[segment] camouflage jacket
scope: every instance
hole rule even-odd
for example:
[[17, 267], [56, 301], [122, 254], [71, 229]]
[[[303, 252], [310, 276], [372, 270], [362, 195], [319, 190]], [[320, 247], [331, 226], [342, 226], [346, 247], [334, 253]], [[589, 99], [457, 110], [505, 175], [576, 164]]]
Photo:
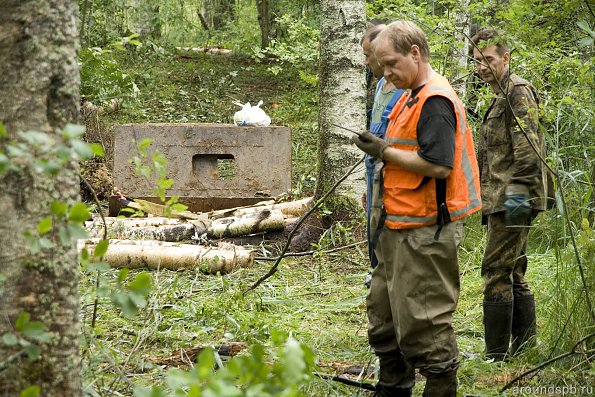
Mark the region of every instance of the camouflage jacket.
[[[500, 81], [504, 92], [499, 92], [492, 101], [482, 121], [478, 146], [478, 159], [480, 174], [483, 214], [486, 215], [505, 210], [504, 203], [506, 194], [523, 194], [529, 197], [533, 210], [542, 211], [547, 207], [544, 197], [545, 168], [527, 139], [528, 136], [544, 158], [545, 148], [543, 134], [539, 131], [538, 99], [536, 89], [529, 83], [511, 72]], [[514, 120], [513, 112], [527, 135], [523, 134], [520, 127]], [[512, 106], [508, 107], [507, 98]]]

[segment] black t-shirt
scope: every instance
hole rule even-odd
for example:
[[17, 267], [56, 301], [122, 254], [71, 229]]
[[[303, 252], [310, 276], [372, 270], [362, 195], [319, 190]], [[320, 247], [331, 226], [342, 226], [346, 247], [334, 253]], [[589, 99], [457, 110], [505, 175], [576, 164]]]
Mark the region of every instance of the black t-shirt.
[[[417, 138], [420, 148], [417, 153], [424, 159], [434, 164], [440, 165], [452, 168], [454, 161], [455, 136], [456, 128], [456, 116], [453, 104], [445, 97], [437, 95], [427, 99], [423, 106], [417, 126]], [[412, 91], [411, 97], [414, 97], [425, 86], [421, 86]]]

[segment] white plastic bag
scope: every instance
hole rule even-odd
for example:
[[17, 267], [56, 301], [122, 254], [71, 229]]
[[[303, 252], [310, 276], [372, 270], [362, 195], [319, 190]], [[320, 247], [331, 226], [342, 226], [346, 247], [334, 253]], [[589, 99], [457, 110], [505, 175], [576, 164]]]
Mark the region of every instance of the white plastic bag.
[[238, 126], [249, 126], [266, 127], [270, 125], [271, 121], [270, 117], [259, 107], [264, 103], [261, 99], [256, 106], [251, 106], [249, 102], [243, 105], [241, 110], [236, 112], [233, 117], [234, 124]]

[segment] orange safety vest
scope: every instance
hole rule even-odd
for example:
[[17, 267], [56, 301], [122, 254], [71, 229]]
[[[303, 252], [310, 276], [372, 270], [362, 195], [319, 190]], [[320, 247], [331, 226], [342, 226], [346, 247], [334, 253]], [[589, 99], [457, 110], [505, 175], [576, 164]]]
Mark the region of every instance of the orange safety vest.
[[[454, 161], [452, 170], [446, 180], [445, 204], [451, 221], [457, 220], [481, 209], [479, 174], [471, 129], [467, 123], [463, 105], [447, 80], [443, 76], [437, 75], [420, 90], [416, 97], [412, 98], [410, 92], [403, 94], [391, 113], [386, 139], [391, 147], [404, 150], [415, 151], [420, 149], [417, 139], [417, 126], [424, 103], [431, 96], [440, 95], [450, 100], [454, 107], [457, 121], [456, 125]], [[392, 229], [409, 229], [438, 224], [438, 212], [436, 178], [430, 178], [414, 172], [406, 170], [387, 160], [384, 169], [384, 178], [383, 201], [386, 213], [385, 225]]]

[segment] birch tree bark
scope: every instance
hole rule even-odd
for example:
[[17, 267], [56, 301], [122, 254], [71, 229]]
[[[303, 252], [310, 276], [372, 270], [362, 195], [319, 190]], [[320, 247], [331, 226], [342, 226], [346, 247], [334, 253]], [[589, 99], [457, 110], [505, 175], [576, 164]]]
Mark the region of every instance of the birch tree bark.
[[[319, 165], [316, 197], [320, 197], [357, 161], [364, 155], [349, 140], [353, 134], [331, 124], [336, 124], [360, 132], [364, 131], [366, 118], [365, 110], [366, 94], [363, 54], [359, 43], [365, 29], [365, 0], [322, 0], [320, 4], [321, 26], [320, 38], [319, 83]], [[337, 193], [359, 200], [365, 188], [363, 165], [361, 171], [356, 170], [339, 186]]]
[[456, 57], [457, 61], [456, 73], [451, 80], [458, 82], [453, 87], [457, 92], [461, 98], [466, 98], [467, 90], [467, 80], [466, 76], [468, 68], [468, 59], [469, 47], [470, 27], [469, 6], [470, 0], [458, 0], [455, 14], [456, 38], [455, 42], [460, 44], [458, 45], [459, 51]]
[[130, 6], [130, 7], [134, 12], [132, 20], [130, 23], [132, 31], [142, 37], [149, 37], [153, 39], [160, 38], [161, 32], [160, 7], [159, 1], [153, 0], [132, 0]]
[[[22, 233], [28, 231], [36, 236], [40, 220], [51, 216], [50, 207], [54, 201], [72, 203], [78, 199], [79, 181], [76, 162], [72, 162], [51, 178], [36, 171], [24, 156], [16, 168], [0, 175], [0, 396], [17, 396], [28, 387], [39, 387], [39, 396], [50, 397], [82, 396], [80, 366], [78, 308], [78, 261], [75, 241], [68, 241], [63, 244], [55, 237], [52, 246], [34, 252]], [[0, 16], [0, 120], [6, 128], [7, 136], [0, 138], [0, 153], [5, 152], [7, 140], [19, 140], [18, 132], [32, 130], [47, 133], [47, 139], [55, 139], [57, 129], [77, 120], [79, 99], [79, 69], [77, 63], [78, 32], [76, 24], [78, 8], [77, 0], [3, 0]], [[30, 321], [43, 323], [47, 329], [46, 340], [40, 341], [21, 331], [24, 327], [15, 326], [17, 318], [25, 312], [30, 314]], [[40, 348], [39, 359], [33, 360], [24, 354], [22, 345], [12, 343], [15, 337], [29, 341]], [[47, 233], [57, 237], [56, 228]]]

